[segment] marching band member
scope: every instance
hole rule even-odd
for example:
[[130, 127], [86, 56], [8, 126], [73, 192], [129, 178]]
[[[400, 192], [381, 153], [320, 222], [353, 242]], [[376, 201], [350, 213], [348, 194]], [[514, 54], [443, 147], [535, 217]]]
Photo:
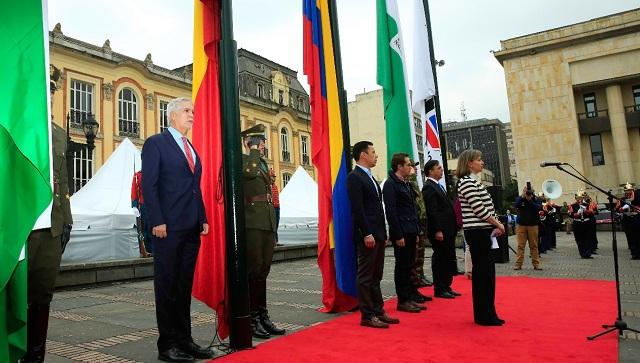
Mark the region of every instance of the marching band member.
[[627, 240], [628, 245], [632, 255], [631, 260], [640, 260], [640, 193], [636, 193], [634, 186], [627, 182], [624, 188], [624, 195], [622, 199], [617, 202], [616, 210], [622, 217], [622, 224]]
[[586, 259], [591, 259], [592, 250], [590, 246], [589, 226], [587, 225], [589, 218], [593, 216], [593, 212], [590, 210], [589, 205], [585, 203], [585, 199], [586, 193], [579, 189], [575, 195], [575, 202], [569, 206], [569, 213], [573, 220], [572, 226], [574, 232], [574, 236], [581, 258]]

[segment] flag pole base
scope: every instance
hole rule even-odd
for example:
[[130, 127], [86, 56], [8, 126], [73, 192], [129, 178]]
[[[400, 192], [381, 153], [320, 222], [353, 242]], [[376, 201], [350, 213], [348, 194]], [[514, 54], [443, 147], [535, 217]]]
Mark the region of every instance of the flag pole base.
[[230, 347], [235, 350], [240, 350], [245, 349], [252, 348], [252, 333], [250, 316], [246, 315], [244, 316], [232, 317], [229, 322], [230, 330]]

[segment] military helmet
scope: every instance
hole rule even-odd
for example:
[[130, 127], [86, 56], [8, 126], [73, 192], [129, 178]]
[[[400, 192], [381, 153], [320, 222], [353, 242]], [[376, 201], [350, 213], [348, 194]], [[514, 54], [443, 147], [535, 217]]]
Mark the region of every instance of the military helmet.
[[265, 126], [262, 124], [256, 124], [256, 125], [249, 128], [241, 132], [241, 134], [240, 134], [242, 138], [253, 137], [260, 137], [264, 140], [266, 141], [265, 135], [264, 134], [265, 130]]

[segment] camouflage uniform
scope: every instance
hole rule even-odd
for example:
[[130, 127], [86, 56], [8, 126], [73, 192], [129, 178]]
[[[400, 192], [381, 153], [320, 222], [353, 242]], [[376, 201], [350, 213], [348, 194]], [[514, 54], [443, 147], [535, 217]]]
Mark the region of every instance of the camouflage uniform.
[[411, 270], [411, 280], [414, 286], [419, 286], [421, 280], [424, 276], [424, 263], [426, 240], [426, 209], [422, 195], [415, 178], [410, 183], [415, 193], [415, 203], [418, 211], [419, 223], [421, 228], [416, 245], [416, 256], [414, 264]]

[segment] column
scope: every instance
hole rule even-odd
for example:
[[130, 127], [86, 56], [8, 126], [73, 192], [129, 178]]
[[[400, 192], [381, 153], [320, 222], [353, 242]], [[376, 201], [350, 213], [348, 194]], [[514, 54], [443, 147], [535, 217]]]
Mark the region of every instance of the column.
[[618, 173], [618, 184], [625, 183], [634, 180], [631, 158], [630, 144], [625, 115], [621, 87], [617, 84], [606, 86], [606, 93], [611, 130], [616, 158], [616, 166]]

